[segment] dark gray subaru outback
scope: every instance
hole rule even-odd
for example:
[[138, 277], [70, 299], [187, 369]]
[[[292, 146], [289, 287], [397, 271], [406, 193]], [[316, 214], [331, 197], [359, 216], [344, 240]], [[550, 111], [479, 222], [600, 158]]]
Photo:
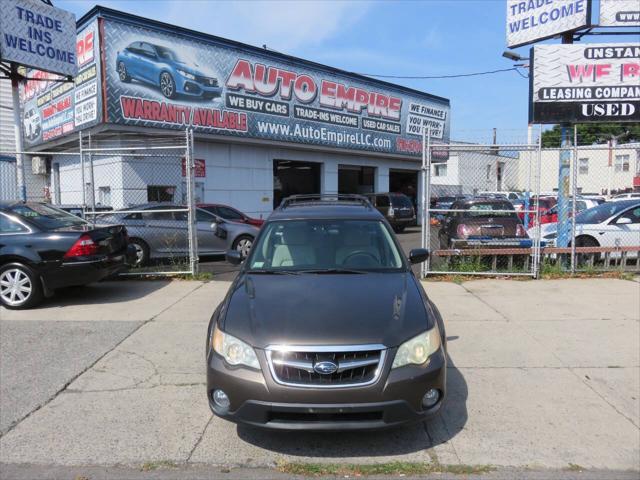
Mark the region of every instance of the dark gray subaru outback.
[[[445, 395], [446, 373], [446, 339], [442, 319], [411, 270], [410, 264], [425, 261], [429, 252], [422, 249], [412, 250], [407, 262], [387, 220], [363, 197], [336, 195], [290, 196], [268, 218], [228, 293], [211, 318], [207, 344], [207, 391], [210, 407], [215, 414], [230, 421], [277, 429], [334, 430], [383, 428], [426, 419], [440, 409]], [[235, 264], [242, 260], [236, 252], [228, 252], [227, 259]]]

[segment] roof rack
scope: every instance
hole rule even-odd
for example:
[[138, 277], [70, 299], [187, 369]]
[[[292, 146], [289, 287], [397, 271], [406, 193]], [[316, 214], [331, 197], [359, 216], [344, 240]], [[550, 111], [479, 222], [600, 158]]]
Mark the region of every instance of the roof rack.
[[281, 210], [287, 208], [295, 204], [299, 205], [306, 204], [319, 204], [317, 203], [328, 204], [357, 203], [367, 208], [372, 208], [370, 201], [364, 196], [356, 194], [300, 194], [290, 196], [283, 199], [280, 205]]

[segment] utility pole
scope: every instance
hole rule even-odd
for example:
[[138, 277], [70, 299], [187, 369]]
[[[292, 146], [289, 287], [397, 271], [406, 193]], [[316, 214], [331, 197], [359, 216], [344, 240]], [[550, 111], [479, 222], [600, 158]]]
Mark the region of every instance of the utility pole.
[[[572, 141], [572, 123], [561, 123], [561, 147], [559, 159], [558, 180], [558, 201], [557, 208], [558, 212], [557, 235], [556, 243], [558, 247], [563, 248], [568, 246], [570, 238], [569, 205], [570, 181], [570, 174], [571, 158], [573, 151], [571, 147]], [[573, 32], [562, 34], [562, 44], [573, 44]]]
[[13, 111], [14, 133], [16, 156], [16, 173], [19, 196], [22, 201], [26, 201], [27, 197], [26, 193], [25, 170], [24, 171], [23, 141], [21, 123], [21, 112], [19, 96], [19, 87], [22, 76], [18, 73], [18, 69], [16, 63], [11, 63], [10, 73], [10, 77], [12, 88], [12, 105]]

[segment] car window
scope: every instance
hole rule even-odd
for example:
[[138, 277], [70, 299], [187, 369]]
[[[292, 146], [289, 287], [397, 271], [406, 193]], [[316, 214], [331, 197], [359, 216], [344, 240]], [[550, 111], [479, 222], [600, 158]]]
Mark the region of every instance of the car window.
[[25, 233], [30, 231], [18, 222], [6, 216], [7, 215], [0, 214], [0, 234], [10, 234]]
[[203, 209], [198, 208], [197, 210], [196, 208], [196, 221], [201, 222], [207, 222], [212, 223], [217, 221], [217, 218], [211, 213]]
[[481, 203], [474, 203], [464, 207], [465, 211], [462, 216], [466, 218], [477, 217], [494, 217], [498, 216], [503, 217], [518, 217], [512, 204], [508, 202], [483, 202]]
[[388, 229], [381, 220], [302, 220], [275, 221], [267, 223], [256, 244], [252, 249], [247, 264], [250, 271], [341, 269], [353, 269], [371, 271], [396, 271], [404, 266], [402, 257]]
[[218, 214], [222, 217], [229, 220], [243, 220], [244, 218], [239, 212], [228, 207], [221, 206], [219, 207], [218, 208]]
[[640, 222], [640, 206], [637, 207], [632, 209], [620, 215], [616, 221], [617, 222], [623, 218], [627, 219], [626, 218], [630, 219], [632, 224], [639, 224]]
[[628, 204], [621, 202], [608, 202], [584, 211], [576, 216], [576, 223], [581, 224], [594, 224], [601, 223], [611, 217], [620, 213], [629, 207]]
[[141, 53], [142, 53], [150, 57], [154, 57], [156, 56], [156, 52], [152, 45], [151, 45], [147, 43], [141, 43]]
[[68, 227], [68, 226], [85, 225], [87, 222], [78, 217], [64, 211], [45, 204], [35, 203], [27, 203], [25, 204], [17, 204], [8, 208], [9, 211], [18, 215], [26, 219], [34, 224], [39, 228], [46, 230]]

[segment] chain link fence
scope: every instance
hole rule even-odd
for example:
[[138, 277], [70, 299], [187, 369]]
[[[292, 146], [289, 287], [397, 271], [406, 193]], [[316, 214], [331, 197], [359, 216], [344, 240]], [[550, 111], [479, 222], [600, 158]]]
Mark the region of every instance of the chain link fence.
[[[198, 269], [198, 241], [194, 186], [193, 136], [191, 131], [186, 131], [183, 135], [155, 137], [120, 133], [114, 136], [79, 134], [76, 145], [63, 151], [13, 152], [23, 154], [26, 201], [46, 202], [95, 224], [121, 224], [126, 226], [130, 241], [136, 248], [136, 264], [124, 275], [159, 275], [196, 274]], [[12, 189], [11, 199], [19, 198], [20, 187]], [[0, 171], [16, 178], [16, 163], [12, 164], [14, 171]], [[215, 217], [210, 217], [207, 224], [210, 230], [215, 223]], [[12, 183], [3, 179], [1, 183]]]
[[[640, 144], [575, 146], [554, 149], [544, 148], [538, 143], [490, 145], [458, 143], [428, 147], [423, 170], [425, 187], [429, 200], [424, 200], [426, 211], [422, 244], [432, 252], [431, 258], [423, 266], [421, 275], [454, 274], [529, 276], [536, 277], [542, 272], [596, 271], [617, 269], [640, 271], [638, 256], [640, 249]], [[574, 134], [573, 145], [581, 144]]]

